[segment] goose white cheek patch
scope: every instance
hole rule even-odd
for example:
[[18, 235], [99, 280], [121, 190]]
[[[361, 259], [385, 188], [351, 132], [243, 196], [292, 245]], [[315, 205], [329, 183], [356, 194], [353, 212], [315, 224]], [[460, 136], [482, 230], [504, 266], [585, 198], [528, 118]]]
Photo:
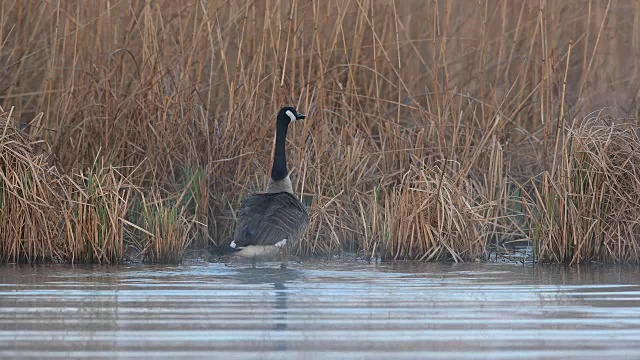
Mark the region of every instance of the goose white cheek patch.
[[297, 120], [295, 115], [289, 110], [287, 110], [286, 113], [289, 117], [291, 120], [291, 122], [295, 122]]

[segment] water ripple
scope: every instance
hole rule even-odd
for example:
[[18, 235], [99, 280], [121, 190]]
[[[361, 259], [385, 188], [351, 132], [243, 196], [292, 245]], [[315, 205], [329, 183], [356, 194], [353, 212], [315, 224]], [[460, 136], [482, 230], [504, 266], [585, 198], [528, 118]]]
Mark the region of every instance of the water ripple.
[[6, 266], [0, 269], [0, 358], [171, 358], [278, 359], [317, 358], [321, 359], [432, 358], [541, 358], [556, 359], [616, 357], [634, 359], [640, 348], [640, 277], [637, 269], [612, 267], [574, 269], [517, 267], [509, 265], [453, 264], [415, 264], [375, 265], [352, 263], [309, 262], [282, 271], [274, 263], [258, 269], [203, 263], [168, 267], [146, 266], [96, 267], [45, 266], [39, 267]]

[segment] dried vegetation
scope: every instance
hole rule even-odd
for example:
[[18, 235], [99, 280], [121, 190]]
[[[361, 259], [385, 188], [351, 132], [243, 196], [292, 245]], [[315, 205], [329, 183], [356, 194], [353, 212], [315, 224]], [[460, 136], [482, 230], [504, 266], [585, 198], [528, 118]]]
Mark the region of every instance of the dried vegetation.
[[640, 142], [638, 138], [640, 46], [640, 3], [624, 1], [400, 0], [140, 1], [53, 1], [7, 0], [0, 2], [0, 164], [0, 259], [13, 262], [56, 261], [113, 263], [129, 258], [160, 262], [179, 261], [187, 246], [223, 249], [228, 244], [241, 196], [265, 188], [271, 155], [274, 115], [282, 104], [293, 104], [310, 116], [290, 131], [288, 157], [296, 191], [310, 204], [311, 224], [305, 239], [294, 250], [300, 255], [329, 254], [347, 250], [385, 259], [447, 260], [464, 261], [486, 258], [488, 252], [510, 253], [518, 245], [530, 245], [540, 261], [569, 262], [640, 262]]

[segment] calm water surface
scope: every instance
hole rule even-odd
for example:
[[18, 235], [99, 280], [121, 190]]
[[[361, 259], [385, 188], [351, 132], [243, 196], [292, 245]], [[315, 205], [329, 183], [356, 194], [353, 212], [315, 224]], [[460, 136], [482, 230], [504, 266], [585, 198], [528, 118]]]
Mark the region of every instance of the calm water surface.
[[597, 267], [566, 269], [558, 267], [527, 267], [499, 264], [390, 264], [378, 265], [336, 261], [293, 264], [286, 270], [279, 269], [276, 264], [263, 264], [257, 269], [206, 262], [177, 266], [154, 267], [141, 265], [112, 267], [28, 266], [0, 266], [0, 358], [116, 358], [329, 359], [501, 358], [598, 359], [606, 357], [640, 359], [640, 271], [633, 267]]

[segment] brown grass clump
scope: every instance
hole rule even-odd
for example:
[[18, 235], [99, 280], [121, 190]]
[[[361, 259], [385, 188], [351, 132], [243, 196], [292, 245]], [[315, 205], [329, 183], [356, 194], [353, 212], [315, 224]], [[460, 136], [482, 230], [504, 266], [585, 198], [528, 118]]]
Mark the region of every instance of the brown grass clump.
[[[13, 166], [1, 168], [10, 180], [2, 213], [3, 259], [13, 261], [56, 259], [63, 261], [113, 262], [124, 257], [157, 261], [180, 259], [185, 244], [227, 248], [242, 195], [266, 188], [277, 108], [290, 103], [309, 115], [307, 120], [292, 127], [288, 140], [288, 160], [297, 193], [310, 205], [311, 220], [307, 236], [295, 250], [301, 256], [351, 251], [386, 259], [441, 259], [465, 261], [483, 257], [486, 249], [511, 252], [515, 244], [528, 244], [542, 260], [565, 262], [603, 261], [640, 262], [637, 250], [640, 236], [632, 220], [640, 217], [632, 195], [638, 193], [636, 168], [638, 101], [640, 69], [640, 4], [600, 0], [579, 3], [566, 1], [437, 0], [375, 1], [370, 0], [296, 1], [94, 1], [90, 7], [82, 1], [43, 2], [4, 0], [0, 6], [0, 105], [13, 110], [21, 140], [3, 137], [3, 154]], [[578, 120], [605, 106], [618, 116], [608, 123]]]
[[55, 182], [58, 177], [46, 163], [43, 156], [34, 154], [35, 150], [40, 144], [32, 142], [17, 129], [11, 120], [11, 112], [5, 112], [0, 107], [0, 260], [15, 262], [22, 261], [29, 262], [55, 259], [61, 250], [59, 246], [60, 237], [58, 221], [59, 217], [57, 210], [58, 199], [55, 189]]
[[67, 261], [91, 263], [119, 263], [124, 257], [124, 219], [128, 207], [129, 189], [123, 177], [113, 168], [94, 166], [90, 171], [78, 174], [71, 178], [65, 178], [65, 186], [63, 190], [63, 197], [60, 202], [64, 224], [63, 230], [64, 234], [63, 250]]
[[581, 263], [592, 261], [636, 262], [640, 255], [640, 245], [637, 240], [640, 233], [639, 213], [640, 209], [640, 139], [636, 124], [616, 123], [616, 119], [599, 115], [588, 118], [574, 129], [570, 129], [562, 142], [566, 149], [553, 172], [544, 174], [532, 193], [527, 208], [535, 230], [533, 239], [542, 261]]
[[181, 261], [185, 251], [190, 241], [190, 233], [192, 225], [185, 216], [184, 211], [175, 206], [163, 204], [162, 201], [156, 200], [152, 203], [146, 203], [143, 198], [141, 221], [141, 227], [147, 230], [142, 232], [141, 240], [145, 247], [141, 251], [146, 261], [157, 263], [176, 263]]
[[[413, 168], [403, 176], [401, 183], [391, 188], [390, 193], [381, 196], [383, 202], [361, 207], [363, 211], [363, 227], [371, 224], [371, 234], [381, 242], [369, 242], [364, 248], [374, 255], [379, 251], [382, 258], [395, 260], [402, 259], [430, 260], [451, 259], [458, 261], [466, 261], [483, 257], [485, 252], [488, 222], [482, 215], [483, 210], [477, 194], [469, 183], [464, 179], [462, 185], [455, 185], [456, 181], [432, 166], [419, 169]], [[367, 214], [379, 217], [376, 219], [366, 219]]]

